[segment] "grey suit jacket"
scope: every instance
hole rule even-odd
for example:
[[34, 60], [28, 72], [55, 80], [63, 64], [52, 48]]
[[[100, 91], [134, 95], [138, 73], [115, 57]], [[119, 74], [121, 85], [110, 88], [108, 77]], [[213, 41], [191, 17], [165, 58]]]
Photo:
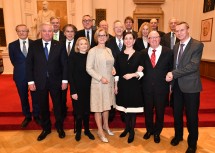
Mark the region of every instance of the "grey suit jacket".
[[[199, 92], [202, 90], [202, 86], [200, 78], [200, 63], [202, 55], [204, 45], [200, 42], [192, 38], [191, 38], [186, 47], [184, 50], [184, 51], [179, 64], [176, 70], [176, 64], [177, 56], [179, 48], [179, 43], [176, 44], [173, 49], [174, 53], [174, 69], [172, 72], [175, 80], [176, 79], [178, 79], [178, 83], [180, 88], [182, 92], [187, 93], [194, 93]], [[174, 80], [173, 81], [173, 87], [174, 85]]]

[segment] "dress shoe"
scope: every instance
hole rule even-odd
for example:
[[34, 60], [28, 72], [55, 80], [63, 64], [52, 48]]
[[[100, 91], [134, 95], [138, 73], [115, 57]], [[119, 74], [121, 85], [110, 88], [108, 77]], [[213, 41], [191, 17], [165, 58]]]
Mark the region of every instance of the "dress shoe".
[[148, 139], [149, 139], [152, 134], [153, 136], [153, 133], [151, 132], [146, 132], [144, 136], [142, 137], [147, 140]]
[[187, 148], [186, 153], [196, 153], [196, 149], [198, 148], [194, 147], [188, 147], [188, 150]]
[[44, 129], [38, 137], [37, 140], [40, 141], [46, 138], [47, 135], [51, 133], [51, 130], [46, 130], [48, 131], [45, 130]]
[[27, 127], [27, 126], [32, 119], [27, 117], [26, 117], [21, 124], [21, 128], [23, 128]]
[[174, 146], [178, 145], [180, 141], [184, 140], [182, 139], [184, 138], [178, 138], [174, 137], [171, 141], [171, 145]]
[[57, 129], [58, 134], [59, 138], [64, 138], [65, 137], [65, 133], [63, 129]]
[[154, 136], [154, 141], [155, 143], [159, 143], [160, 141], [160, 135], [156, 134]]
[[107, 143], [109, 142], [107, 138], [106, 137], [101, 135], [98, 133], [97, 134], [98, 136], [102, 142]]
[[131, 143], [132, 143], [134, 139], [135, 132], [134, 131], [129, 133], [128, 141], [126, 142]]
[[120, 135], [119, 137], [125, 137], [129, 131], [130, 130], [125, 129]]
[[41, 120], [39, 116], [35, 117], [34, 116], [34, 121], [39, 125], [41, 125]]
[[113, 136], [114, 134], [110, 129], [106, 130], [108, 129], [103, 129], [108, 135]]
[[88, 136], [89, 139], [94, 140], [95, 140], [95, 138], [93, 134], [89, 131], [85, 131], [84, 133], [87, 137]]
[[81, 131], [77, 131], [79, 132], [76, 132], [75, 139], [76, 141], [80, 141], [81, 137]]

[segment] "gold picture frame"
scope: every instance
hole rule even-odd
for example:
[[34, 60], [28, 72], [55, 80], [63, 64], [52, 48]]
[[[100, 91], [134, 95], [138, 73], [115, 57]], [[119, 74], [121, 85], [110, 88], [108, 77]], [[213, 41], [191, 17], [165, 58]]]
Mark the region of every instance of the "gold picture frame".
[[209, 42], [211, 41], [212, 33], [213, 22], [213, 18], [207, 18], [209, 19], [202, 20], [201, 25], [201, 30], [200, 41], [205, 42]]

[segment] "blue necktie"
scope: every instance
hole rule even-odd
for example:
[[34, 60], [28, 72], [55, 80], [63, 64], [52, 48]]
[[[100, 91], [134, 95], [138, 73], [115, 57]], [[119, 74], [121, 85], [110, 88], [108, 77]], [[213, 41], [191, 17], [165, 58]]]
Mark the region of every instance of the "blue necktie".
[[45, 43], [44, 51], [45, 53], [46, 58], [48, 61], [48, 50], [47, 45], [50, 43]]

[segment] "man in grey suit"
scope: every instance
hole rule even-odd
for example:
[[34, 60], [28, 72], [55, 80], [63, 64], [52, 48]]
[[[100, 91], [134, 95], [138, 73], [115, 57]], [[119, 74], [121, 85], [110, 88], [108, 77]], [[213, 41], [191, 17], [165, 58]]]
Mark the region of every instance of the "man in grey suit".
[[183, 140], [183, 108], [185, 108], [186, 115], [187, 121], [187, 126], [189, 134], [188, 137], [188, 148], [185, 153], [195, 153], [197, 148], [198, 132], [198, 113], [200, 102], [200, 91], [202, 90], [202, 86], [200, 78], [200, 72], [199, 68], [203, 50], [203, 43], [200, 42], [194, 39], [189, 36], [189, 25], [185, 22], [179, 22], [176, 27], [176, 35], [180, 42], [175, 45], [173, 49], [174, 53], [174, 67], [172, 72], [168, 72], [166, 76], [166, 81], [168, 82], [172, 81], [172, 86], [174, 94], [174, 120], [175, 136], [171, 141], [171, 145], [175, 146], [179, 144], [179, 142]]

